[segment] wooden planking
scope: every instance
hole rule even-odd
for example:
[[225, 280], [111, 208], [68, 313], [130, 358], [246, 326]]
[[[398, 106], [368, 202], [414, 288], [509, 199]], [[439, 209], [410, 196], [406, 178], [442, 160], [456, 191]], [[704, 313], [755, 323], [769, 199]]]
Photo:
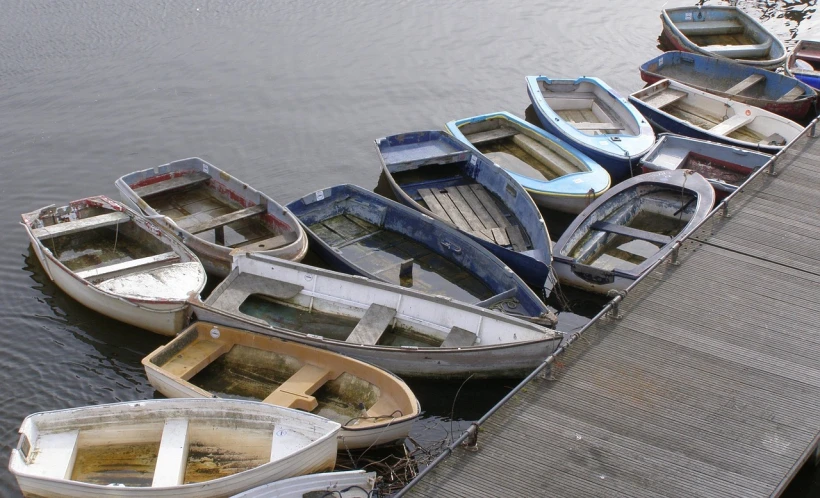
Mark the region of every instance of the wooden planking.
[[440, 347], [445, 348], [455, 348], [468, 347], [473, 345], [477, 338], [476, 334], [472, 332], [457, 326], [453, 326]]
[[457, 188], [447, 188], [447, 194], [469, 225], [471, 230], [482, 230], [486, 228], [492, 228], [490, 227], [486, 227], [482, 221], [478, 217]]
[[505, 227], [510, 225], [510, 224], [504, 215], [497, 206], [489, 193], [481, 185], [475, 184], [471, 184], [469, 187], [480, 202], [481, 206], [490, 214], [497, 227]]
[[375, 345], [392, 321], [398, 311], [394, 308], [391, 308], [373, 303], [367, 310], [361, 319], [345, 341], [350, 343]]
[[581, 131], [593, 131], [616, 130], [622, 130], [625, 128], [623, 126], [618, 124], [607, 122], [572, 122], [572, 126]]
[[194, 186], [209, 181], [211, 176], [203, 172], [193, 172], [144, 186], [131, 189], [142, 198], [168, 192], [178, 189]]
[[795, 100], [804, 95], [804, 90], [800, 86], [796, 86], [778, 99], [778, 102], [787, 102]]
[[262, 401], [266, 403], [308, 411], [314, 410], [318, 405], [318, 400], [311, 395], [332, 377], [332, 371], [323, 367], [305, 363], [302, 367]]
[[481, 221], [484, 226], [488, 228], [494, 228], [498, 226], [488, 211], [484, 207], [471, 188], [467, 185], [462, 185], [457, 187], [457, 190], [472, 209], [475, 214]]
[[431, 190], [435, 198], [440, 204], [447, 214], [449, 218], [458, 229], [465, 231], [470, 231], [471, 229], [470, 225], [458, 209], [447, 193], [436, 188]]
[[527, 250], [528, 246], [519, 226], [517, 225], [514, 225], [506, 227], [506, 233], [509, 237], [512, 246], [515, 251], [518, 252]]
[[500, 126], [490, 130], [468, 134], [464, 136], [468, 141], [474, 145], [486, 144], [486, 143], [502, 139], [511, 137], [517, 133], [515, 129], [505, 126]]
[[[807, 262], [819, 257], [820, 222], [806, 214], [820, 211], [817, 181], [801, 172], [812, 163], [792, 169], [787, 156], [778, 161], [779, 176], [748, 188], [752, 195], [732, 204], [733, 217], [719, 222], [705, 245], [688, 243], [679, 267], [662, 265], [622, 302], [623, 320], [606, 319], [596, 324], [558, 360], [557, 382], [534, 381], [480, 427], [478, 452], [457, 451], [407, 493], [411, 496], [459, 496], [500, 492], [524, 496], [779, 496], [820, 431], [820, 333], [815, 325], [820, 319], [820, 270]], [[789, 188], [800, 189], [800, 194], [788, 195]], [[820, 140], [811, 148], [820, 155]], [[802, 258], [807, 264], [793, 265]]]
[[46, 240], [54, 237], [73, 234], [102, 227], [111, 226], [131, 221], [127, 213], [114, 211], [96, 216], [68, 221], [40, 228], [36, 228], [32, 229], [32, 234], [37, 238], [41, 240]]
[[753, 86], [758, 83], [765, 81], [766, 77], [761, 74], [756, 73], [752, 74], [736, 84], [725, 91], [725, 93], [733, 95], [737, 95]]
[[632, 238], [651, 242], [662, 245], [668, 244], [673, 239], [669, 236], [634, 228], [624, 225], [620, 225], [602, 221], [598, 221], [589, 226], [593, 230], [598, 230], [625, 236]]
[[660, 109], [687, 97], [688, 94], [682, 91], [667, 89], [651, 95], [642, 99], [647, 105]]
[[180, 261], [180, 256], [174, 252], [165, 253], [109, 265], [76, 272], [77, 276], [84, 279], [96, 279], [100, 277], [111, 278], [125, 274], [132, 274], [141, 271], [147, 271], [161, 266], [165, 266]]
[[193, 234], [199, 233], [221, 227], [234, 222], [261, 214], [267, 212], [267, 206], [259, 204], [250, 207], [219, 216], [213, 218], [205, 222], [189, 227], [187, 231]]
[[425, 203], [430, 211], [437, 217], [443, 220], [448, 220], [452, 221], [447, 213], [433, 194], [432, 189], [419, 189], [419, 193]]

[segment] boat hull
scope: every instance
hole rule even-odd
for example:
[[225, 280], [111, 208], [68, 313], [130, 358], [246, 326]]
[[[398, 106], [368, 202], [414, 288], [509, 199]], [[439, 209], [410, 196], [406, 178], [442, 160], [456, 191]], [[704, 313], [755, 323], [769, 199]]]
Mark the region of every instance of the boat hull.
[[296, 477], [274, 482], [241, 493], [231, 498], [303, 498], [307, 496], [321, 496], [343, 498], [370, 498], [375, 485], [376, 473], [362, 470], [322, 473]]
[[[51, 498], [68, 498], [80, 496], [99, 497], [131, 497], [135, 496], [156, 497], [225, 497], [281, 479], [332, 469], [335, 464], [336, 454], [335, 436], [339, 425], [309, 414], [258, 403], [233, 400], [153, 400], [105, 405], [31, 415], [24, 423], [20, 433], [26, 435], [36, 430], [30, 417], [60, 415], [60, 412], [72, 413], [93, 408], [98, 420], [117, 418], [116, 423], [124, 425], [131, 420], [141, 421], [143, 425], [157, 422], [161, 425], [165, 419], [183, 418], [194, 421], [201, 410], [208, 410], [213, 413], [214, 420], [233, 418], [238, 422], [251, 419], [255, 416], [262, 420], [270, 419], [269, 425], [282, 425], [283, 429], [297, 431], [308, 441], [308, 434], [314, 434], [312, 443], [275, 460], [232, 475], [198, 483], [153, 487], [138, 487], [94, 484], [43, 475], [35, 475], [28, 471], [24, 455], [20, 447], [12, 450], [9, 468], [15, 476], [24, 495]], [[163, 412], [162, 419], [148, 418], [144, 420], [138, 417], [148, 410]], [[110, 438], [108, 444], [114, 444], [124, 431]], [[73, 462], [68, 464], [68, 472], [72, 470]], [[203, 405], [210, 408], [199, 409]], [[309, 418], [310, 422], [302, 422]]]
[[151, 298], [146, 291], [142, 297], [135, 296], [133, 292], [119, 293], [107, 288], [105, 281], [95, 284], [80, 276], [63, 264], [43, 242], [35, 236], [30, 225], [36, 212], [25, 215], [23, 224], [33, 251], [48, 276], [61, 290], [80, 303], [92, 310], [120, 321], [162, 335], [173, 336], [183, 328], [187, 319], [187, 295], [200, 293], [206, 284], [206, 276], [204, 270], [194, 255], [190, 253], [175, 239], [163, 230], [158, 230], [151, 222], [120, 206], [110, 199], [101, 196], [76, 202], [90, 202], [108, 206], [119, 206], [130, 218], [130, 222], [142, 227], [144, 231], [172, 248], [190, 263], [181, 265], [178, 264], [152, 270], [145, 275], [153, 274], [158, 279], [171, 281], [178, 278], [179, 285], [184, 291], [176, 298]]
[[[814, 106], [817, 96], [812, 88], [796, 79], [753, 66], [743, 65], [727, 59], [720, 59], [697, 54], [677, 51], [667, 52], [644, 63], [640, 68], [641, 78], [650, 85], [666, 78], [672, 79], [698, 89], [764, 109], [790, 119], [803, 119]], [[735, 88], [743, 88], [736, 85], [749, 78], [759, 78], [758, 82], [752, 84], [740, 91], [726, 92]], [[786, 97], [792, 93], [800, 93], [795, 97]]]
[[[535, 142], [527, 151], [533, 158], [538, 152], [531, 147], [542, 147], [548, 155], [541, 163], [548, 163], [555, 157], [573, 166], [572, 170], [548, 180], [531, 176], [527, 176], [507, 168], [501, 163], [496, 163], [524, 187], [538, 206], [549, 209], [573, 214], [577, 214], [596, 198], [610, 187], [610, 174], [593, 160], [565, 141], [507, 112], [497, 112], [459, 120], [451, 121], [446, 124], [446, 129], [452, 136], [473, 149], [480, 152], [480, 148], [473, 144], [463, 131], [461, 127], [480, 126], [486, 124], [494, 124], [514, 130], [516, 135], [521, 135]], [[544, 165], [534, 165], [543, 171]], [[553, 176], [558, 172], [552, 171]]]
[[[315, 309], [322, 300], [327, 308], [337, 310], [365, 310], [375, 303], [396, 309], [396, 319], [403, 322], [402, 327], [419, 327], [445, 336], [455, 326], [469, 331], [484, 339], [469, 345], [455, 346], [393, 345], [367, 344], [303, 332], [271, 324], [267, 321], [224, 307], [216, 308], [221, 296], [235, 287], [230, 277], [214, 290], [205, 302], [193, 298], [189, 301], [195, 319], [264, 334], [339, 353], [373, 364], [403, 377], [449, 378], [484, 377], [520, 377], [531, 371], [557, 348], [561, 340], [561, 334], [518, 318], [444, 298], [380, 282], [249, 254], [235, 258], [233, 275], [268, 275], [284, 282], [304, 282], [308, 285], [296, 297]], [[246, 295], [265, 293], [261, 286], [243, 290]]]
[[[599, 78], [584, 77], [573, 80], [550, 79], [544, 76], [526, 76], [528, 94], [541, 124], [546, 131], [566, 141], [603, 167], [609, 174], [614, 184], [632, 176], [639, 160], [654, 143], [654, 134], [650, 125], [630, 103]], [[589, 112], [594, 112], [598, 118], [611, 121], [616, 128], [599, 130], [602, 134], [580, 130], [559, 113], [577, 107], [576, 101], [584, 100], [589, 102]], [[567, 108], [556, 111], [546, 99], [554, 97], [543, 88], [561, 89], [555, 92], [566, 100]]]
[[785, 71], [787, 75], [795, 78], [805, 83], [815, 89], [820, 89], [820, 71], [815, 68], [820, 67], [820, 42], [809, 40], [800, 40], [788, 56], [785, 66]]
[[[149, 169], [134, 172], [119, 178], [115, 183], [125, 204], [143, 214], [181, 239], [200, 259], [209, 274], [222, 278], [230, 272], [232, 254], [236, 251], [248, 252], [253, 251], [293, 261], [301, 261], [308, 251], [308, 240], [297, 220], [278, 203], [263, 193], [199, 158], [188, 158]], [[186, 218], [174, 219], [161, 213], [143, 198], [138, 189], [194, 174], [207, 175], [211, 193], [215, 192], [222, 202], [240, 205], [240, 209], [263, 205], [261, 224], [270, 229], [270, 238], [247, 244], [243, 242], [233, 245], [218, 244], [217, 237], [206, 237], [202, 234], [211, 234], [214, 229], [193, 233], [189, 230], [194, 224]], [[187, 218], [195, 218], [199, 213], [193, 212]], [[180, 190], [191, 187], [186, 186], [173, 191]], [[285, 238], [279, 242], [279, 237]]]
[[[561, 282], [590, 292], [605, 294], [611, 291], [624, 291], [659, 260], [667, 255], [675, 243], [688, 235], [710, 213], [715, 196], [712, 186], [700, 175], [689, 170], [665, 170], [637, 176], [616, 186], [582, 212], [566, 230], [555, 246], [554, 269]], [[663, 217], [675, 224], [675, 234], [669, 235], [630, 226], [642, 213], [658, 219]], [[686, 212], [688, 218], [681, 228], [676, 220]], [[657, 230], [659, 224], [643, 222]], [[611, 256], [607, 249], [611, 243], [614, 250]], [[639, 256], [639, 261], [630, 261], [635, 256]]]
[[[411, 170], [437, 163], [442, 156], [450, 163], [459, 162], [464, 164], [462, 169], [469, 178], [503, 202], [522, 230], [526, 232], [533, 248], [524, 252], [519, 252], [468, 232], [469, 236], [506, 264], [530, 286], [551, 291], [554, 283], [550, 276], [551, 251], [552, 243], [541, 213], [525, 189], [503, 170], [479, 153], [471, 151], [462, 144], [442, 131], [419, 131], [387, 137], [375, 140], [382, 166], [382, 170], [395, 196], [400, 202], [429, 216], [454, 226], [453, 222], [420, 205], [396, 180], [393, 171], [396, 167], [384, 158], [387, 150], [402, 149], [396, 156], [412, 157], [400, 166]], [[440, 147], [446, 148], [451, 153], [440, 155]], [[430, 181], [427, 186], [436, 186], [438, 182]]]
[[[663, 10], [661, 16], [663, 28], [662, 37], [677, 50], [692, 52], [714, 57], [732, 59], [743, 64], [764, 68], [774, 68], [784, 63], [787, 55], [784, 44], [757, 21], [735, 6], [702, 6], [693, 7], [683, 7]], [[749, 44], [738, 45], [734, 43], [702, 45], [693, 40], [693, 36], [713, 37], [732, 34], [739, 34], [748, 37]]]

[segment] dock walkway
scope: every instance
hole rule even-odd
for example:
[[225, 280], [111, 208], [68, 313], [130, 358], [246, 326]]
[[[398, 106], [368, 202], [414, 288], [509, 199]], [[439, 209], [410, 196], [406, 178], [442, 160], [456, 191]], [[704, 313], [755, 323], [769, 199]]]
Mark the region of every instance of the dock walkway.
[[729, 204], [729, 217], [718, 215], [681, 248], [679, 267], [665, 262], [628, 294], [620, 306], [621, 318], [605, 317], [591, 327], [556, 360], [550, 379], [534, 379], [479, 428], [477, 452], [459, 448], [410, 487], [403, 496], [696, 497], [767, 497], [780, 495], [802, 465], [815, 454], [820, 434], [820, 139], [804, 136], [779, 156], [775, 164], [776, 176], [763, 173]]

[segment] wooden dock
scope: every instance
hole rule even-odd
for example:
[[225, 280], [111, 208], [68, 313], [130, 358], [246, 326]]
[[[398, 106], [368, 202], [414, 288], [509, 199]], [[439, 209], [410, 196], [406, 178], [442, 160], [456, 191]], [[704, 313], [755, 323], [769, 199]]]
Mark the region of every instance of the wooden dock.
[[776, 177], [765, 173], [729, 203], [729, 217], [718, 215], [681, 249], [679, 267], [666, 262], [627, 295], [620, 307], [621, 317], [608, 316], [594, 324], [555, 361], [551, 379], [534, 379], [479, 427], [477, 451], [458, 448], [401, 494], [407, 496], [694, 497], [779, 496], [802, 465], [816, 454], [820, 429], [820, 139], [804, 137], [788, 148], [775, 162]]

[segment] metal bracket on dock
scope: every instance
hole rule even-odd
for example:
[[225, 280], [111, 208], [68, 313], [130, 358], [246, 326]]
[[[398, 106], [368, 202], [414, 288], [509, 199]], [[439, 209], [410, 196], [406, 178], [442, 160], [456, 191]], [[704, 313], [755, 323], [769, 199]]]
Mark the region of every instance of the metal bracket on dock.
[[724, 200], [723, 202], [722, 200], [722, 216], [727, 219], [732, 217], [730, 216], [732, 216], [729, 210], [729, 202], [728, 200]]
[[626, 297], [626, 292], [614, 289], [610, 289], [607, 293], [608, 298], [609, 297], [613, 299], [610, 301], [611, 307], [607, 314], [611, 317], [615, 319], [621, 319], [624, 315], [620, 312], [619, 303]]
[[775, 169], [777, 158], [777, 156], [774, 156], [769, 163], [768, 170], [768, 174], [771, 176], [777, 176], [778, 173]]
[[466, 439], [461, 443], [464, 448], [469, 451], [478, 451], [477, 440], [478, 433], [479, 427], [477, 423], [473, 422], [467, 430], [468, 435]]
[[671, 253], [671, 259], [670, 264], [674, 266], [680, 266], [679, 256], [680, 244], [677, 244], [674, 248]]
[[812, 138], [816, 138], [817, 137], [816, 130], [816, 122], [812, 122], [809, 130], [808, 136]]

